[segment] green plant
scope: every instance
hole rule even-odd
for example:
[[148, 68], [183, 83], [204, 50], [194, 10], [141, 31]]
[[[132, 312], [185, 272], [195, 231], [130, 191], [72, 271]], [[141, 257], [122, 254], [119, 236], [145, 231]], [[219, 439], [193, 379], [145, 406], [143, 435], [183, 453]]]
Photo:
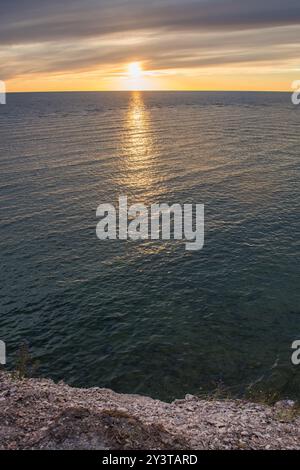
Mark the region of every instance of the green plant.
[[26, 378], [33, 376], [35, 372], [38, 367], [38, 362], [33, 360], [30, 353], [28, 344], [24, 340], [20, 346], [17, 355], [16, 364], [15, 368], [13, 372], [13, 377], [20, 380]]

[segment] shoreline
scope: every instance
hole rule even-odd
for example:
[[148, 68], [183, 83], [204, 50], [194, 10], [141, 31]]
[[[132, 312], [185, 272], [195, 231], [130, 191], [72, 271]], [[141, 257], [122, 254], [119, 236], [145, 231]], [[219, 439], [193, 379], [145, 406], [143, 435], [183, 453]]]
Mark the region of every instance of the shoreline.
[[0, 450], [43, 449], [62, 450], [66, 449], [137, 450], [169, 450], [266, 449], [270, 450], [291, 449], [300, 449], [300, 415], [293, 401], [279, 401], [273, 407], [242, 400], [204, 400], [189, 394], [184, 398], [167, 403], [140, 395], [119, 394], [107, 389], [93, 388], [85, 389], [73, 388], [61, 382], [57, 384], [47, 379], [15, 379], [8, 372], [0, 372]]

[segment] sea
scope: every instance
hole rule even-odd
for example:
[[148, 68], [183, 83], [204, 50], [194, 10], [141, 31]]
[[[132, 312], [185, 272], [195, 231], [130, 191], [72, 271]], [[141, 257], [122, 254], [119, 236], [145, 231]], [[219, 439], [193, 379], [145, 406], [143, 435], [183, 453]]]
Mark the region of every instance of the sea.
[[[32, 363], [38, 364], [34, 374], [79, 387], [102, 387], [125, 393], [138, 393], [169, 401], [190, 394], [201, 396], [223, 390], [231, 396], [240, 397], [261, 392], [292, 399], [300, 396], [300, 367], [291, 362], [293, 341], [300, 340], [300, 164], [300, 106], [292, 105], [290, 93], [221, 92], [71, 92], [67, 93], [31, 93], [7, 94], [7, 104], [0, 106], [0, 338], [7, 344], [7, 369], [15, 369], [21, 346], [27, 343]], [[120, 195], [127, 196], [129, 203], [205, 204], [205, 242], [202, 251], [187, 251], [183, 240], [99, 240], [96, 235], [96, 208], [103, 203], [116, 204]]]

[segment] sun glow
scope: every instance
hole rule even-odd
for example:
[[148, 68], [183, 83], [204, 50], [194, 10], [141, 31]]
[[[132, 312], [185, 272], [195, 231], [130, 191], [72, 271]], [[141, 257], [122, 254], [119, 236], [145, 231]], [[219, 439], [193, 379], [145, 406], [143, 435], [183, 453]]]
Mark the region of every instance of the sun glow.
[[133, 62], [128, 65], [128, 69], [129, 75], [131, 78], [136, 79], [140, 78], [142, 75], [142, 68], [140, 63], [138, 62]]
[[152, 87], [152, 83], [149, 77], [149, 72], [144, 70], [142, 62], [132, 62], [127, 64], [125, 74], [123, 75], [121, 87], [122, 89], [134, 91], [141, 91]]

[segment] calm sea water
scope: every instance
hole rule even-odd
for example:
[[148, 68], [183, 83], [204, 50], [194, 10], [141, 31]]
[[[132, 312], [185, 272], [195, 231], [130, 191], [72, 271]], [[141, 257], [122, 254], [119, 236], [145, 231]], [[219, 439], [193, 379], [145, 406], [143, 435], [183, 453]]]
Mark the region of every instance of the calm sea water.
[[[17, 94], [8, 96], [8, 104], [0, 107], [0, 215], [1, 299], [0, 338], [7, 342], [9, 366], [13, 367], [16, 350], [23, 340], [27, 340], [34, 358], [40, 361], [39, 375], [60, 379], [74, 385], [108, 387], [120, 392], [137, 392], [168, 400], [185, 394], [212, 391], [218, 383], [241, 395], [254, 384], [276, 391], [282, 396], [297, 397], [300, 387], [300, 368], [291, 365], [291, 343], [300, 336], [299, 241], [299, 167], [300, 107], [292, 106], [289, 94], [241, 93], [192, 93], [170, 92], [126, 93]], [[104, 202], [116, 202], [120, 194], [128, 196], [130, 202], [204, 203], [206, 207], [205, 248], [198, 252], [186, 252], [182, 241], [100, 242], [95, 235], [97, 205]]]

